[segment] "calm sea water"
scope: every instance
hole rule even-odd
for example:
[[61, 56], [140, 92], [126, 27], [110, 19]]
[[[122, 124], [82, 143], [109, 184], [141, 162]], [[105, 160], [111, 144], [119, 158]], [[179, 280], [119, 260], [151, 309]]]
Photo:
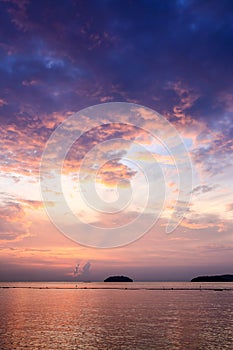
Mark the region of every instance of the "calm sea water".
[[0, 350], [27, 349], [63, 349], [120, 349], [197, 350], [233, 349], [233, 283], [169, 283], [78, 283], [76, 288], [76, 283], [1, 283], [0, 287], [18, 287], [16, 288], [0, 288]]

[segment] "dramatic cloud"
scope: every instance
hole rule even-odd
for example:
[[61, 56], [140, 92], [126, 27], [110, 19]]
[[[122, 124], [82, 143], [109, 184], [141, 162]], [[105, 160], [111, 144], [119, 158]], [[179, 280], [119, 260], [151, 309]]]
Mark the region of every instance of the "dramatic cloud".
[[[33, 269], [37, 270], [37, 278], [59, 278], [59, 270], [63, 278], [73, 278], [72, 269], [80, 256], [77, 272], [85, 276], [101, 276], [101, 270], [112, 261], [111, 269], [126, 265], [131, 272], [140, 271], [140, 277], [153, 275], [153, 269], [158, 265], [165, 264], [166, 256], [170, 257], [166, 267], [180, 266], [183, 275], [187, 276], [184, 266], [190, 257], [190, 265], [197, 263], [194, 256], [191, 260], [190, 251], [205, 264], [204, 254], [211, 257], [211, 270], [221, 262], [226, 267], [232, 253], [232, 201], [233, 185], [232, 181], [233, 165], [233, 69], [233, 37], [232, 22], [233, 2], [229, 0], [207, 2], [199, 0], [149, 1], [71, 1], [1, 0], [0, 5], [0, 131], [1, 135], [0, 176], [2, 187], [0, 202], [0, 232], [2, 264], [6, 270], [0, 278], [7, 278], [7, 267], [13, 279], [19, 273], [27, 276], [27, 267], [32, 264], [28, 276], [33, 279]], [[96, 177], [100, 193], [105, 186], [104, 198], [110, 198], [114, 187], [119, 184], [127, 189], [140, 173], [132, 163], [143, 162], [150, 170], [154, 158], [162, 170], [167, 183], [165, 206], [162, 216], [162, 220], [150, 234], [134, 245], [117, 252], [101, 253], [78, 246], [67, 240], [54, 229], [45, 215], [39, 187], [39, 171], [41, 159], [46, 143], [57, 126], [74, 113], [84, 108], [100, 103], [121, 101], [132, 102], [149, 107], [159, 112], [176, 127], [183, 139], [193, 163], [194, 186], [189, 210], [175, 236], [163, 240], [162, 230], [171, 214], [179, 188], [179, 181], [172, 156], [147, 133], [155, 128], [163, 133], [163, 125], [155, 122], [152, 114], [140, 107], [134, 109], [140, 113], [140, 123], [147, 131], [128, 125], [123, 125], [125, 119], [123, 115], [113, 123], [88, 129], [92, 121], [84, 115], [79, 118], [76, 127], [81, 131], [87, 131], [73, 145], [67, 154], [63, 168], [64, 191], [71, 199], [70, 206], [75, 210], [79, 204], [78, 189], [78, 173], [81, 167], [81, 180], [87, 183], [96, 171], [97, 164], [103, 164]], [[117, 218], [100, 213], [94, 214], [82, 207], [78, 211], [80, 216], [90, 223], [105, 227], [111, 227], [135, 218], [139, 214], [146, 190], [139, 180], [137, 188], [137, 204]], [[134, 143], [139, 143], [149, 151], [151, 156], [136, 149]], [[123, 159], [131, 154], [131, 165]]]
[[87, 278], [89, 275], [90, 270], [91, 266], [91, 263], [89, 262], [85, 262], [81, 261], [83, 262], [78, 263], [75, 268], [74, 271], [74, 277], [75, 277], [78, 278], [76, 277]]

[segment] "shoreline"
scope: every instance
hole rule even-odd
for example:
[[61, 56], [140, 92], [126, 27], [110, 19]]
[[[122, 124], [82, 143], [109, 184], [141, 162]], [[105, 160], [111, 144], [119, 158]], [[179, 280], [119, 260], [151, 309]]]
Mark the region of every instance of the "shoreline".
[[0, 286], [0, 289], [32, 289], [53, 290], [145, 290], [164, 291], [162, 290], [169, 291], [220, 291], [233, 291], [233, 287], [227, 288], [218, 288], [202, 287], [190, 288], [168, 287], [148, 288], [144, 288], [134, 287], [130, 288], [126, 287], [78, 287], [53, 287], [21, 286]]

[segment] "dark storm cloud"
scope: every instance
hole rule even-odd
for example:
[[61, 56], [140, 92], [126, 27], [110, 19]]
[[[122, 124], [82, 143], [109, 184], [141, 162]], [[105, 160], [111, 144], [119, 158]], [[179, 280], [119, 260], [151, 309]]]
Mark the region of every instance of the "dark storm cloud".
[[101, 101], [112, 100], [123, 100], [134, 101], [154, 108], [163, 113], [169, 112], [172, 119], [173, 108], [186, 93], [178, 94], [169, 82], [180, 82], [188, 89], [192, 89], [199, 97], [189, 106], [184, 106], [184, 112], [194, 118], [206, 120], [214, 128], [225, 127], [218, 122], [226, 111], [227, 97], [232, 94], [232, 79], [233, 37], [232, 22], [233, 4], [231, 0], [219, 1], [94, 1], [25, 1], [10, 0], [0, 2], [1, 36], [0, 45], [1, 55], [0, 74], [1, 72], [0, 98], [8, 103], [0, 108], [0, 117], [8, 121], [17, 118], [19, 121], [22, 114], [28, 121], [37, 113], [51, 113], [55, 111], [76, 110]]

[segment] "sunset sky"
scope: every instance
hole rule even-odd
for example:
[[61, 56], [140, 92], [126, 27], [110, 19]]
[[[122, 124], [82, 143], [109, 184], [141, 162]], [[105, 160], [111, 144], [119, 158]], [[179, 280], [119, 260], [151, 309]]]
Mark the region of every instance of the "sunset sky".
[[[229, 0], [192, 0], [156, 1], [110, 0], [91, 1], [77, 0], [50, 1], [22, 0], [0, 0], [0, 116], [1, 120], [0, 203], [0, 281], [33, 280], [102, 280], [110, 274], [125, 274], [139, 281], [190, 280], [195, 275], [233, 273], [233, 69], [233, 2]], [[100, 126], [88, 131], [89, 126], [98, 122], [96, 115], [78, 114], [78, 129], [86, 132], [70, 149], [64, 162], [62, 178], [64, 195], [73, 212], [86, 223], [78, 228], [80, 235], [86, 235], [89, 224], [104, 228], [116, 228], [133, 220], [140, 213], [145, 201], [146, 184], [160, 188], [161, 177], [150, 177], [147, 183], [143, 182], [137, 163], [150, 172], [154, 159], [165, 174], [166, 196], [160, 217], [151, 230], [137, 240], [124, 246], [109, 249], [91, 248], [73, 241], [61, 233], [48, 218], [41, 195], [39, 174], [42, 155], [48, 140], [59, 125], [84, 108], [109, 102], [129, 102], [138, 114], [136, 125], [140, 125], [143, 129], [123, 124], [129, 121], [121, 110], [114, 125]], [[184, 218], [171, 235], [165, 232], [175, 204], [179, 187], [174, 160], [166, 149], [146, 131], [163, 132], [163, 127], [148, 110], [156, 111], [175, 127], [182, 139], [192, 162], [193, 176], [192, 188], [187, 193], [192, 197]], [[108, 204], [115, 200], [117, 184], [125, 196], [132, 185], [134, 201], [119, 217], [97, 212], [80, 202], [78, 170], [88, 186], [97, 162], [102, 163], [102, 150], [112, 152], [112, 159], [102, 165], [97, 177], [97, 192]], [[158, 208], [150, 204], [143, 220], [148, 223]], [[156, 200], [164, 195], [158, 191]], [[133, 229], [128, 230], [129, 235], [134, 233]]]

